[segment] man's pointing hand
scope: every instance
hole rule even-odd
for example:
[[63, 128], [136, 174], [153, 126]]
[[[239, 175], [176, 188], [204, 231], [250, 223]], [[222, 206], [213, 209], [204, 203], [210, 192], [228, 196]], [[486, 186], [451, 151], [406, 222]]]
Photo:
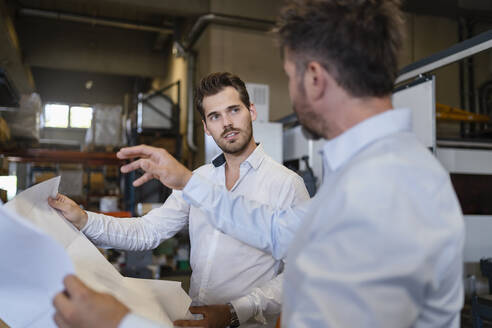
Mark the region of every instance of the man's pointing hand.
[[123, 148], [116, 154], [119, 159], [138, 159], [121, 167], [121, 173], [128, 173], [140, 169], [146, 173], [133, 182], [133, 186], [137, 187], [142, 185], [152, 179], [157, 179], [166, 186], [172, 189], [176, 189], [180, 190], [184, 188], [192, 175], [192, 172], [183, 165], [164, 149], [143, 145]]

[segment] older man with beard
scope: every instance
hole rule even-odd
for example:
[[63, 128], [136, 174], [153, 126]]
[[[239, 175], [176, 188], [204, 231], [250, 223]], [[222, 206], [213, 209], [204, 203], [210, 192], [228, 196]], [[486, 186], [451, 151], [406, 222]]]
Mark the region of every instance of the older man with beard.
[[[208, 214], [212, 224], [222, 231], [281, 259], [287, 254], [282, 317], [282, 327], [318, 327], [456, 328], [460, 326], [460, 311], [463, 304], [462, 257], [464, 238], [463, 216], [448, 174], [429, 150], [419, 142], [411, 128], [411, 112], [407, 109], [394, 109], [390, 99], [398, 69], [398, 53], [402, 45], [403, 17], [398, 0], [292, 0], [282, 11], [277, 31], [284, 54], [284, 67], [289, 79], [289, 92], [301, 124], [314, 134], [327, 139], [323, 149], [325, 175], [316, 196], [305, 204], [280, 211], [242, 196], [229, 194], [225, 189], [196, 172], [192, 173], [163, 151], [132, 148], [120, 150], [120, 158], [144, 157], [124, 167], [125, 172], [142, 168], [166, 185], [182, 191], [184, 200]], [[63, 315], [70, 306], [91, 303], [74, 301], [59, 293], [58, 300], [70, 305], [58, 307], [58, 314]], [[83, 286], [73, 291], [74, 298], [85, 290]], [[96, 294], [89, 298], [95, 301], [105, 296]], [[116, 314], [121, 306], [110, 306]], [[72, 322], [78, 323], [79, 315]]]
[[[196, 207], [185, 202], [180, 191], [174, 191], [161, 207], [140, 218], [122, 219], [81, 210], [73, 201], [62, 195], [49, 201], [51, 206], [62, 211], [65, 217], [73, 223], [96, 245], [126, 250], [147, 250], [155, 248], [163, 241], [171, 237], [184, 227], [189, 226], [191, 249], [190, 263], [193, 270], [189, 293], [196, 307], [190, 308], [191, 312], [203, 314], [211, 327], [273, 327], [280, 313], [282, 292], [282, 261], [222, 233], [210, 225], [208, 215]], [[275, 161], [265, 153], [261, 145], [256, 144], [253, 136], [252, 123], [257, 115], [255, 107], [250, 101], [244, 83], [240, 78], [229, 73], [214, 73], [202, 79], [196, 91], [196, 107], [202, 118], [205, 132], [212, 137], [223, 152], [209, 164], [199, 167], [195, 172], [219, 185], [223, 186], [232, 194], [246, 197], [280, 210], [307, 200], [309, 196], [301, 178], [296, 174]], [[140, 181], [151, 177], [145, 173]], [[153, 149], [141, 145], [138, 149]]]

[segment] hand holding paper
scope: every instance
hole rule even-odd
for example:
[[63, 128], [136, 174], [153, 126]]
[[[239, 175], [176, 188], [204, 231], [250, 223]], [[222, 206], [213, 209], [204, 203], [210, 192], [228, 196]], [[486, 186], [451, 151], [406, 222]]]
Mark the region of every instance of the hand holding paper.
[[76, 277], [72, 275], [68, 275], [64, 280], [65, 291], [56, 295], [53, 302], [56, 309], [56, 313], [54, 319], [59, 327], [66, 327], [89, 328], [100, 326], [100, 327], [117, 328], [124, 316], [130, 311], [127, 307], [121, 303], [114, 297], [108, 294], [98, 293], [91, 290]]
[[[123, 277], [89, 240], [47, 202], [48, 197], [56, 198], [60, 178], [58, 177], [31, 187], [0, 208], [0, 285], [0, 317], [9, 325], [13, 327], [47, 328], [54, 327], [53, 317], [54, 311], [52, 298], [63, 289], [62, 280], [67, 274], [76, 273], [78, 278], [94, 291], [89, 293], [99, 301], [106, 299], [111, 305], [117, 305], [115, 298], [134, 313], [161, 325], [171, 327], [174, 320], [188, 317], [188, 310], [191, 300], [182, 289], [179, 282], [139, 279]], [[57, 297], [60, 315], [67, 309], [63, 304], [67, 299]], [[76, 295], [85, 288], [77, 288], [71, 290]], [[69, 300], [74, 304], [80, 301], [77, 297]], [[68, 315], [68, 320], [78, 320]], [[112, 296], [100, 294], [109, 292]]]
[[58, 193], [55, 198], [49, 197], [48, 202], [50, 206], [60, 211], [67, 220], [68, 220], [80, 230], [84, 227], [88, 220], [88, 216], [86, 212], [79, 207], [73, 200], [64, 195]]

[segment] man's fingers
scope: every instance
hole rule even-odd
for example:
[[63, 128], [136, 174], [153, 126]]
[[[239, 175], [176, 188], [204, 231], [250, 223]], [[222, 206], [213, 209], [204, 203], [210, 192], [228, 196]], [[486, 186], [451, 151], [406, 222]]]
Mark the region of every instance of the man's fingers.
[[138, 145], [140, 146], [126, 147], [122, 148], [117, 152], [116, 156], [120, 159], [129, 159], [139, 157], [148, 157], [152, 155], [152, 154], [157, 148], [152, 147], [145, 145]]
[[[59, 317], [59, 321], [64, 323], [68, 328], [68, 326], [63, 318], [65, 318], [70, 317], [74, 310], [74, 307], [70, 300], [65, 292], [62, 292], [57, 294], [53, 300], [53, 304], [56, 310], [56, 316], [58, 316]], [[63, 327], [63, 325], [61, 325], [56, 321], [56, 317], [55, 316], [55, 321], [59, 326]]]
[[61, 194], [57, 194], [56, 198], [53, 198], [49, 197], [48, 200], [49, 205], [54, 208], [62, 211], [66, 211], [70, 209], [71, 205], [67, 200], [65, 196]]
[[56, 295], [53, 300], [53, 304], [56, 309], [60, 311], [62, 311], [67, 308], [70, 307], [70, 302], [65, 292], [61, 292], [57, 294]]
[[84, 297], [84, 296], [89, 294], [91, 291], [82, 281], [75, 276], [73, 275], [69, 275], [65, 277], [63, 282], [65, 286], [68, 293], [69, 297]]
[[158, 166], [149, 159], [140, 159], [125, 165], [120, 168], [122, 173], [127, 173], [138, 169], [142, 169], [146, 173], [133, 182], [133, 187], [138, 187], [149, 181], [154, 178], [155, 172], [156, 174], [158, 170]]
[[140, 169], [144, 170], [144, 171], [153, 173], [155, 171], [156, 167], [156, 166], [151, 160], [147, 159], [139, 159], [123, 166], [120, 169], [122, 173], [128, 173], [135, 170]]
[[174, 327], [175, 326], [182, 327], [205, 327], [207, 326], [207, 322], [204, 320], [177, 320], [173, 322]]
[[53, 318], [56, 324], [59, 328], [70, 328], [68, 324], [58, 312], [56, 312]]
[[49, 197], [48, 200], [48, 204], [52, 207], [57, 208], [57, 205], [58, 201], [54, 198]]
[[157, 169], [157, 165], [150, 160], [148, 159], [139, 159], [123, 166], [120, 169], [122, 173], [127, 173], [138, 169], [142, 169], [143, 171], [151, 173], [155, 173], [156, 169]]
[[144, 159], [140, 159], [121, 166], [120, 171], [123, 173], [128, 173], [141, 168], [141, 164]]
[[153, 179], [154, 178], [152, 174], [150, 173], [146, 173], [133, 182], [133, 186], [135, 187], [138, 187]]
[[193, 314], [201, 314], [205, 315], [207, 312], [207, 307], [205, 306], [191, 306], [189, 309], [189, 311]]

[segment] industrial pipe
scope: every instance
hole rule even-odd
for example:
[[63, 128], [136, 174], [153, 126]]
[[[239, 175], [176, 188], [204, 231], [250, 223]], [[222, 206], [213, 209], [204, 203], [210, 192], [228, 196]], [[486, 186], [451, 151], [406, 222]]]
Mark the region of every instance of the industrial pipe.
[[167, 34], [173, 34], [174, 32], [173, 28], [139, 24], [114, 20], [103, 18], [99, 18], [80, 15], [72, 14], [43, 10], [26, 8], [25, 8], [19, 10], [20, 15], [67, 21], [97, 25], [106, 26], [124, 29]]
[[193, 152], [197, 152], [197, 147], [194, 141], [194, 108], [193, 93], [195, 70], [195, 63], [196, 57], [193, 51], [189, 50], [187, 56], [187, 106], [188, 104], [187, 113], [187, 142], [189, 149]]
[[193, 26], [185, 42], [185, 46], [187, 49], [191, 49], [196, 41], [198, 40], [201, 34], [209, 23], [214, 23], [222, 25], [232, 26], [237, 27], [242, 27], [255, 30], [264, 31], [268, 31], [273, 28], [275, 23], [272, 21], [234, 16], [215, 14], [209, 13], [211, 14], [206, 14], [199, 17]]

